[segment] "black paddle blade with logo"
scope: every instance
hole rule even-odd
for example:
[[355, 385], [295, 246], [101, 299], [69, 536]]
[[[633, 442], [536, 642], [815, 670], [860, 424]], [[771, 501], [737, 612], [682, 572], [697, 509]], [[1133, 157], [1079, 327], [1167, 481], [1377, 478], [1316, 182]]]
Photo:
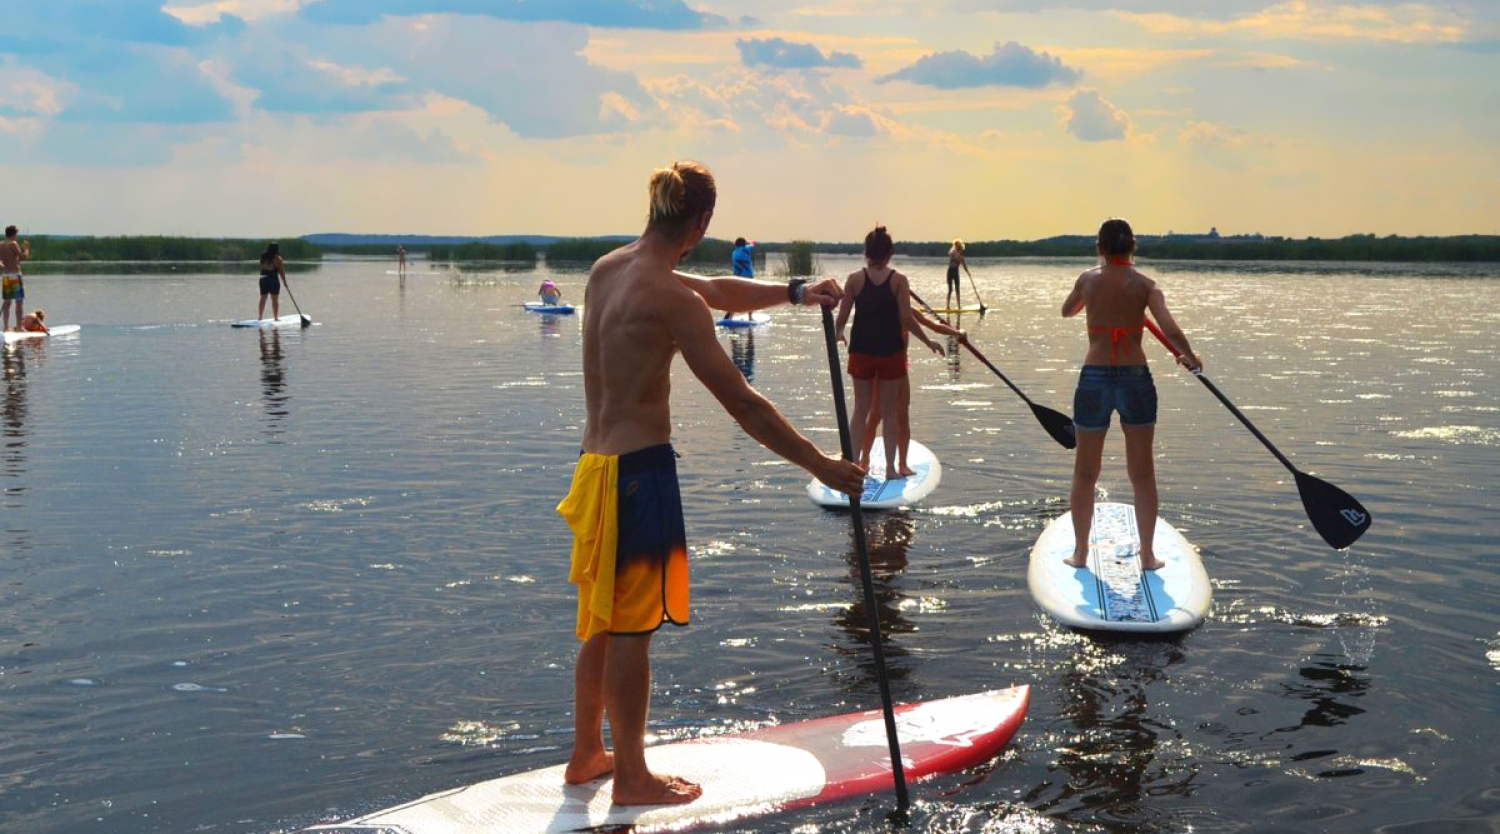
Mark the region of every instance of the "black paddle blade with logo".
[[1307, 513], [1316, 530], [1329, 545], [1337, 549], [1347, 548], [1362, 536], [1372, 523], [1372, 516], [1356, 499], [1336, 486], [1300, 471], [1294, 471], [1295, 479]]
[[1031, 402], [1031, 408], [1034, 414], [1047, 432], [1063, 447], [1071, 450], [1076, 448], [1077, 442], [1075, 428], [1071, 418], [1055, 410]]

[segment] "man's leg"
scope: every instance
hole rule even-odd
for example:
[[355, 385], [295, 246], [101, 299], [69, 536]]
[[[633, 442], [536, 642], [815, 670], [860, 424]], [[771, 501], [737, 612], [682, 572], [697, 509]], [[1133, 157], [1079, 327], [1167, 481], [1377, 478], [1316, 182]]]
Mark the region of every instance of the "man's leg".
[[579, 650], [575, 671], [575, 739], [573, 753], [565, 772], [565, 781], [569, 784], [580, 784], [608, 774], [613, 768], [612, 755], [606, 750], [603, 737], [604, 701], [604, 661], [608, 651], [610, 636], [606, 633], [601, 633], [586, 641]]
[[652, 774], [647, 767], [644, 755], [645, 733], [651, 686], [649, 659], [650, 634], [636, 636], [611, 635], [605, 655], [603, 670], [603, 692], [615, 748], [613, 801], [622, 805], [679, 804], [691, 802], [702, 794], [701, 786], [676, 777]]
[[0, 306], [0, 330], [9, 330], [9, 316], [11, 305], [11, 301], [7, 299]]

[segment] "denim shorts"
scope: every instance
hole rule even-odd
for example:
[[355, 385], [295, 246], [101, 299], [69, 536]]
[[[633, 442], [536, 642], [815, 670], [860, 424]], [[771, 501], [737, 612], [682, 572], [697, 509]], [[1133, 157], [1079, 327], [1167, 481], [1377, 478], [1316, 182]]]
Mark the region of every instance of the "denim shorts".
[[1110, 427], [1112, 412], [1119, 411], [1122, 426], [1141, 427], [1155, 425], [1157, 418], [1158, 403], [1157, 394], [1149, 368], [1144, 365], [1126, 365], [1116, 366], [1084, 365], [1081, 371], [1074, 398], [1074, 422], [1076, 430], [1102, 432]]

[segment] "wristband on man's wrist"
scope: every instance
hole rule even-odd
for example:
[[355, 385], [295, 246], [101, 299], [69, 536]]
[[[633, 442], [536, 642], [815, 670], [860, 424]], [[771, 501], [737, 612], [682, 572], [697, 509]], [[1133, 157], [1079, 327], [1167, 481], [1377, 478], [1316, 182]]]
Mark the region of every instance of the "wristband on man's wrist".
[[794, 278], [789, 281], [787, 289], [788, 298], [791, 304], [796, 305], [802, 304], [806, 293], [806, 279], [800, 278]]

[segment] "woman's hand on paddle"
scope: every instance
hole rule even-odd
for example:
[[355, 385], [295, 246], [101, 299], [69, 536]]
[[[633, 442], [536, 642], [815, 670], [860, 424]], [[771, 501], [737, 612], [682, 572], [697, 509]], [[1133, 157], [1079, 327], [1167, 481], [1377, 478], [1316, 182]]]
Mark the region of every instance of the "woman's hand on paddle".
[[1197, 374], [1202, 372], [1203, 364], [1200, 358], [1195, 355], [1189, 354], [1178, 354], [1175, 358], [1178, 363], [1193, 373]]
[[825, 456], [813, 474], [819, 481], [833, 489], [851, 496], [861, 495], [864, 488], [865, 470], [856, 464], [839, 457]]
[[831, 307], [838, 304], [844, 296], [843, 289], [838, 280], [831, 278], [809, 282], [804, 289], [803, 304], [807, 306], [816, 305]]

